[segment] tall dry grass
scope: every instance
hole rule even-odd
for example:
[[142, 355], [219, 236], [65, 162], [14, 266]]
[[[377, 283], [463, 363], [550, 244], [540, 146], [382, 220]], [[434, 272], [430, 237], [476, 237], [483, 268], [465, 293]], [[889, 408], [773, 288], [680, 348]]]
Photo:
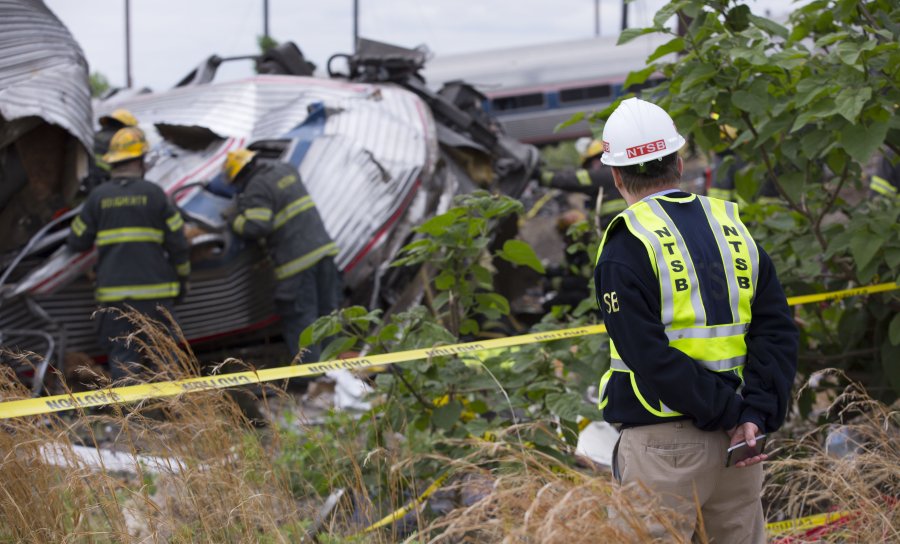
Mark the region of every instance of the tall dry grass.
[[[659, 541], [674, 542], [674, 518], [642, 490], [611, 485], [609, 473], [572, 467], [571, 461], [544, 454], [520, 441], [526, 430], [510, 429], [495, 442], [467, 441], [471, 454], [458, 460], [416, 450], [401, 429], [380, 428], [374, 447], [370, 438], [377, 421], [344, 417], [313, 427], [286, 421], [296, 428], [288, 433], [276, 421], [261, 430], [243, 412], [235, 394], [224, 391], [205, 391], [133, 405], [0, 421], [0, 542], [300, 542], [348, 542], [495, 543], [499, 544], [605, 542], [650, 542], [652, 525], [667, 533]], [[878, 542], [900, 541], [898, 505], [900, 467], [898, 412], [869, 399], [858, 387], [849, 387], [834, 406], [834, 420], [846, 423], [860, 442], [860, 452], [841, 460], [826, 455], [821, 446], [827, 427], [814, 430], [791, 442], [783, 441], [779, 458], [769, 465], [766, 493], [770, 520], [789, 518], [835, 509], [855, 511], [854, 521], [836, 536], [823, 536], [824, 541]], [[157, 368], [152, 380], [194, 377], [201, 371], [195, 355], [180, 348], [183, 339], [137, 314], [128, 316], [147, 333], [133, 336]], [[436, 466], [450, 475], [439, 493], [450, 506], [436, 514], [437, 496], [426, 506], [415, 507], [398, 523], [364, 534], [362, 528], [422, 493], [431, 481], [420, 477], [422, 465]], [[93, 466], [77, 453], [76, 445], [119, 450], [128, 461], [128, 471]], [[276, 415], [293, 401], [276, 386], [256, 391], [265, 412]], [[29, 393], [8, 369], [0, 369], [0, 399], [25, 398]], [[333, 509], [321, 515], [319, 510], [331, 490], [346, 490]], [[319, 535], [314, 539], [304, 537], [314, 523]]]
[[[300, 539], [318, 501], [298, 501], [290, 491], [287, 474], [277, 463], [280, 433], [257, 430], [228, 391], [205, 391], [126, 406], [5, 420], [0, 423], [0, 519], [0, 541], [31, 542], [292, 542]], [[201, 368], [193, 354], [182, 350], [183, 338], [138, 314], [127, 315], [144, 333], [131, 336], [155, 367], [153, 374], [139, 377], [150, 381], [198, 376]], [[104, 466], [97, 467], [78, 455], [76, 446], [119, 450], [131, 462], [127, 470], [114, 471]], [[0, 380], [0, 394], [4, 400], [28, 397], [28, 392], [7, 370]], [[284, 393], [269, 386], [260, 392], [263, 404]], [[141, 456], [156, 455], [151, 467]]]
[[[838, 371], [824, 370], [818, 376], [834, 375], [840, 380], [849, 383], [833, 401], [826, 414], [828, 422], [793, 439], [780, 441], [778, 457], [767, 466], [767, 482], [764, 493], [770, 504], [768, 515], [769, 520], [793, 519], [831, 511], [846, 511], [851, 513], [850, 519], [838, 529], [816, 536], [818, 542], [900, 542], [900, 403], [889, 407], [871, 398], [860, 384], [854, 382]], [[850, 453], [840, 458], [835, 450], [827, 451], [826, 446], [828, 434], [845, 436], [848, 440], [840, 453]]]

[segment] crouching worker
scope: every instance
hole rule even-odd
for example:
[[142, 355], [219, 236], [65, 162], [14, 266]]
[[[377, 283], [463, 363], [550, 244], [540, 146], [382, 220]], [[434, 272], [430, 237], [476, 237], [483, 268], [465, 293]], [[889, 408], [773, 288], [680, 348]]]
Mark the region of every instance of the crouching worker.
[[791, 402], [790, 392], [796, 369], [798, 333], [771, 260], [742, 223], [735, 203], [681, 192], [678, 185], [683, 166], [677, 152], [685, 143], [667, 112], [651, 103], [634, 98], [623, 101], [610, 117], [603, 130], [603, 163], [611, 167], [615, 183], [629, 206], [612, 221], [601, 243], [595, 275], [597, 297], [610, 338], [611, 367], [601, 380], [600, 406], [605, 419], [623, 429], [613, 457], [613, 471], [620, 483], [641, 483], [658, 496], [662, 505], [677, 511], [676, 535], [653, 534], [687, 542], [695, 536], [698, 508], [709, 541], [762, 544], [766, 541], [761, 496], [764, 453], [758, 451], [730, 467], [726, 467], [727, 449], [745, 440], [754, 447], [756, 435], [773, 432], [781, 426]]
[[78, 216], [73, 221], [67, 242], [72, 251], [87, 251], [96, 243], [99, 255], [96, 270], [96, 298], [104, 312], [99, 313], [100, 344], [107, 350], [111, 375], [116, 380], [140, 371], [142, 358], [138, 343], [124, 338], [134, 332], [135, 327], [122, 312], [131, 309], [163, 324], [170, 323], [162, 309], [172, 314], [174, 301], [185, 291], [190, 270], [189, 249], [183, 230], [184, 220], [160, 187], [144, 179], [144, 158], [149, 146], [142, 131], [134, 126], [119, 130], [112, 138], [108, 152], [102, 157], [111, 167], [109, 179], [90, 192]]
[[[300, 333], [319, 317], [330, 313], [340, 306], [342, 288], [339, 273], [333, 258], [339, 251], [323, 224], [322, 220], [297, 171], [293, 166], [276, 160], [265, 160], [246, 148], [229, 152], [224, 165], [225, 178], [239, 190], [232, 228], [237, 235], [247, 239], [263, 240], [275, 267], [276, 286], [274, 296], [276, 309], [281, 319], [283, 336], [293, 360], [298, 357]], [[311, 346], [302, 358], [304, 362], [318, 362], [320, 353], [318, 346]]]

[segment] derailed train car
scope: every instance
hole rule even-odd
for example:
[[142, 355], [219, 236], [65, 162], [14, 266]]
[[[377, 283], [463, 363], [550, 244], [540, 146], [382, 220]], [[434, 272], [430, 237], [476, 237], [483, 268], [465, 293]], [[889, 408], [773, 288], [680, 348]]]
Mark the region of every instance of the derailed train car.
[[[152, 142], [147, 179], [158, 183], [176, 202], [187, 220], [192, 249], [191, 292], [175, 309], [187, 340], [200, 343], [265, 329], [276, 322], [271, 299], [273, 273], [260, 247], [232, 236], [221, 214], [233, 203], [232, 189], [222, 181], [220, 171], [226, 152], [247, 145], [263, 154], [296, 165], [341, 253], [336, 257], [351, 301], [379, 308], [416, 302], [419, 287], [388, 266], [417, 223], [446, 209], [453, 195], [483, 186], [515, 196], [521, 192], [539, 162], [536, 150], [504, 136], [478, 106], [483, 96], [464, 84], [453, 83], [436, 92], [428, 90], [418, 74], [425, 61], [424, 53], [362, 40], [357, 54], [346, 57], [347, 72], [327, 79], [293, 75], [263, 75], [226, 83], [210, 82], [217, 63], [208, 63], [170, 91], [132, 96], [99, 104], [96, 115], [121, 106], [133, 112]], [[64, 239], [77, 208], [50, 221], [24, 245], [7, 253], [0, 292], [0, 332], [4, 348], [50, 352], [40, 363], [60, 365], [65, 353], [73, 350], [97, 357], [102, 355], [90, 316], [95, 307], [90, 274], [97, 251], [75, 254], [65, 248]]]

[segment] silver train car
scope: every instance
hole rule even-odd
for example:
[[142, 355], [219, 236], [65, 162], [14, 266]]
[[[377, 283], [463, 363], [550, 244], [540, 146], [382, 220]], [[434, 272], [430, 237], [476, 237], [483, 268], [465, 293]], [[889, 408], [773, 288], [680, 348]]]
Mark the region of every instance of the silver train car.
[[488, 98], [482, 107], [500, 122], [507, 134], [524, 142], [535, 144], [547, 144], [591, 135], [589, 124], [581, 122], [557, 131], [557, 126], [579, 112], [590, 112], [602, 110], [619, 96], [658, 84], [660, 77], [651, 77], [646, 83], [626, 89], [624, 83], [629, 72], [643, 68], [646, 58], [667, 38], [649, 35], [640, 37], [620, 46], [616, 45], [617, 37], [604, 37], [435, 57], [429, 61], [423, 74], [429, 84], [438, 86], [452, 80], [463, 80], [473, 85]]

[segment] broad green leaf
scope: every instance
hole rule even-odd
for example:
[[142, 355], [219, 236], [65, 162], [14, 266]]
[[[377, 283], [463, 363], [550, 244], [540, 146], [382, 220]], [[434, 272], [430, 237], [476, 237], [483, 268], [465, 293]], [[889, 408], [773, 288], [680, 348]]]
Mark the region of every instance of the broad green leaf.
[[891, 269], [895, 269], [900, 266], [900, 248], [894, 247], [885, 250], [885, 261]]
[[892, 344], [896, 346], [900, 346], [900, 314], [896, 314], [893, 318], [890, 323], [889, 328], [889, 337]]
[[625, 30], [620, 33], [617, 43], [617, 45], [622, 45], [627, 43], [640, 36], [647, 34], [653, 33], [659, 31], [656, 29], [651, 27], [649, 28], [630, 28]]
[[677, 37], [659, 46], [646, 60], [647, 63], [652, 62], [666, 55], [683, 51], [685, 48], [686, 43], [684, 39], [680, 37]]
[[684, 1], [676, 2], [672, 1], [662, 6], [654, 15], [653, 22], [655, 27], [664, 27], [667, 22], [682, 8], [691, 3], [692, 2]]
[[738, 90], [732, 96], [732, 102], [735, 107], [747, 112], [758, 115], [763, 115], [767, 109], [767, 96], [763, 96], [743, 90]]
[[693, 87], [709, 80], [716, 74], [716, 68], [709, 64], [697, 62], [690, 66], [684, 74], [684, 78], [682, 84], [681, 91], [684, 92], [689, 90]]
[[586, 113], [582, 111], [575, 113], [568, 119], [560, 123], [554, 128], [554, 132], [558, 132], [564, 129], [577, 124], [585, 120]]
[[789, 172], [791, 173], [782, 174], [778, 176], [779, 181], [785, 193], [795, 202], [799, 201], [803, 196], [805, 187], [804, 184], [804, 174], [801, 172]]
[[880, 352], [882, 367], [887, 378], [893, 388], [895, 393], [900, 395], [900, 364], [897, 363], [900, 361], [900, 344], [893, 344], [888, 338], [883, 342]]
[[854, 233], [850, 250], [855, 262], [857, 270], [862, 270], [868, 265], [877, 253], [884, 241], [883, 239], [873, 235], [866, 229], [860, 229]]
[[545, 269], [532, 248], [528, 243], [518, 240], [509, 240], [504, 243], [503, 249], [497, 253], [499, 257], [513, 264], [527, 266], [541, 274], [545, 274]]
[[867, 321], [865, 317], [858, 308], [852, 307], [846, 309], [841, 316], [838, 325], [838, 336], [845, 349], [851, 349], [856, 346], [861, 339], [865, 336], [867, 329]]
[[493, 282], [493, 277], [490, 271], [486, 268], [477, 264], [475, 264], [470, 267], [469, 271], [481, 287], [490, 287]]
[[735, 32], [741, 32], [745, 30], [749, 27], [750, 17], [750, 9], [748, 5], [744, 4], [738, 4], [728, 11], [725, 21], [727, 26]]
[[769, 19], [751, 14], [750, 13], [749, 19], [753, 24], [762, 29], [771, 35], [777, 36], [787, 40], [788, 37], [788, 29]]
[[652, 65], [638, 71], [633, 71], [629, 73], [623, 85], [626, 89], [635, 84], [643, 84], [656, 70], [655, 66]]
[[872, 95], [872, 90], [869, 86], [861, 89], [848, 88], [841, 91], [835, 98], [835, 111], [841, 115], [851, 123], [855, 123], [861, 111]]
[[814, 158], [818, 157], [819, 153], [824, 150], [829, 143], [831, 143], [832, 137], [830, 131], [816, 129], [812, 129], [801, 137], [801, 145], [804, 155], [810, 158]]
[[508, 300], [502, 295], [495, 293], [479, 293], [475, 295], [475, 300], [481, 307], [493, 309], [499, 312], [503, 315], [509, 314], [510, 309]]
[[444, 270], [434, 279], [435, 287], [440, 290], [446, 290], [450, 288], [456, 284], [456, 278], [451, 272]]
[[465, 214], [465, 210], [458, 208], [454, 208], [443, 214], [434, 217], [425, 222], [414, 229], [418, 232], [434, 236], [438, 236], [444, 234], [450, 226], [457, 222], [460, 217]]
[[452, 426], [458, 422], [463, 409], [462, 404], [455, 400], [452, 400], [442, 406], [435, 408], [432, 414], [431, 420], [434, 425], [440, 429], [449, 430]]
[[753, 168], [744, 168], [735, 173], [735, 189], [738, 195], [744, 200], [749, 202], [754, 200], [759, 186], [760, 180], [755, 178], [755, 173]]
[[564, 419], [576, 419], [586, 404], [580, 395], [572, 393], [548, 393], [546, 396], [546, 404], [552, 413]]
[[849, 32], [836, 32], [827, 34], [820, 38], [815, 42], [815, 47], [820, 48], [825, 47], [837, 42], [845, 40], [849, 37]]
[[871, 157], [884, 141], [887, 133], [888, 126], [888, 122], [877, 122], [868, 127], [862, 124], [849, 125], [844, 128], [840, 134], [840, 143], [846, 151], [855, 160], [860, 163], [865, 164]]
[[480, 329], [478, 323], [473, 319], [464, 319], [460, 325], [459, 332], [463, 335], [473, 335], [478, 333]]

